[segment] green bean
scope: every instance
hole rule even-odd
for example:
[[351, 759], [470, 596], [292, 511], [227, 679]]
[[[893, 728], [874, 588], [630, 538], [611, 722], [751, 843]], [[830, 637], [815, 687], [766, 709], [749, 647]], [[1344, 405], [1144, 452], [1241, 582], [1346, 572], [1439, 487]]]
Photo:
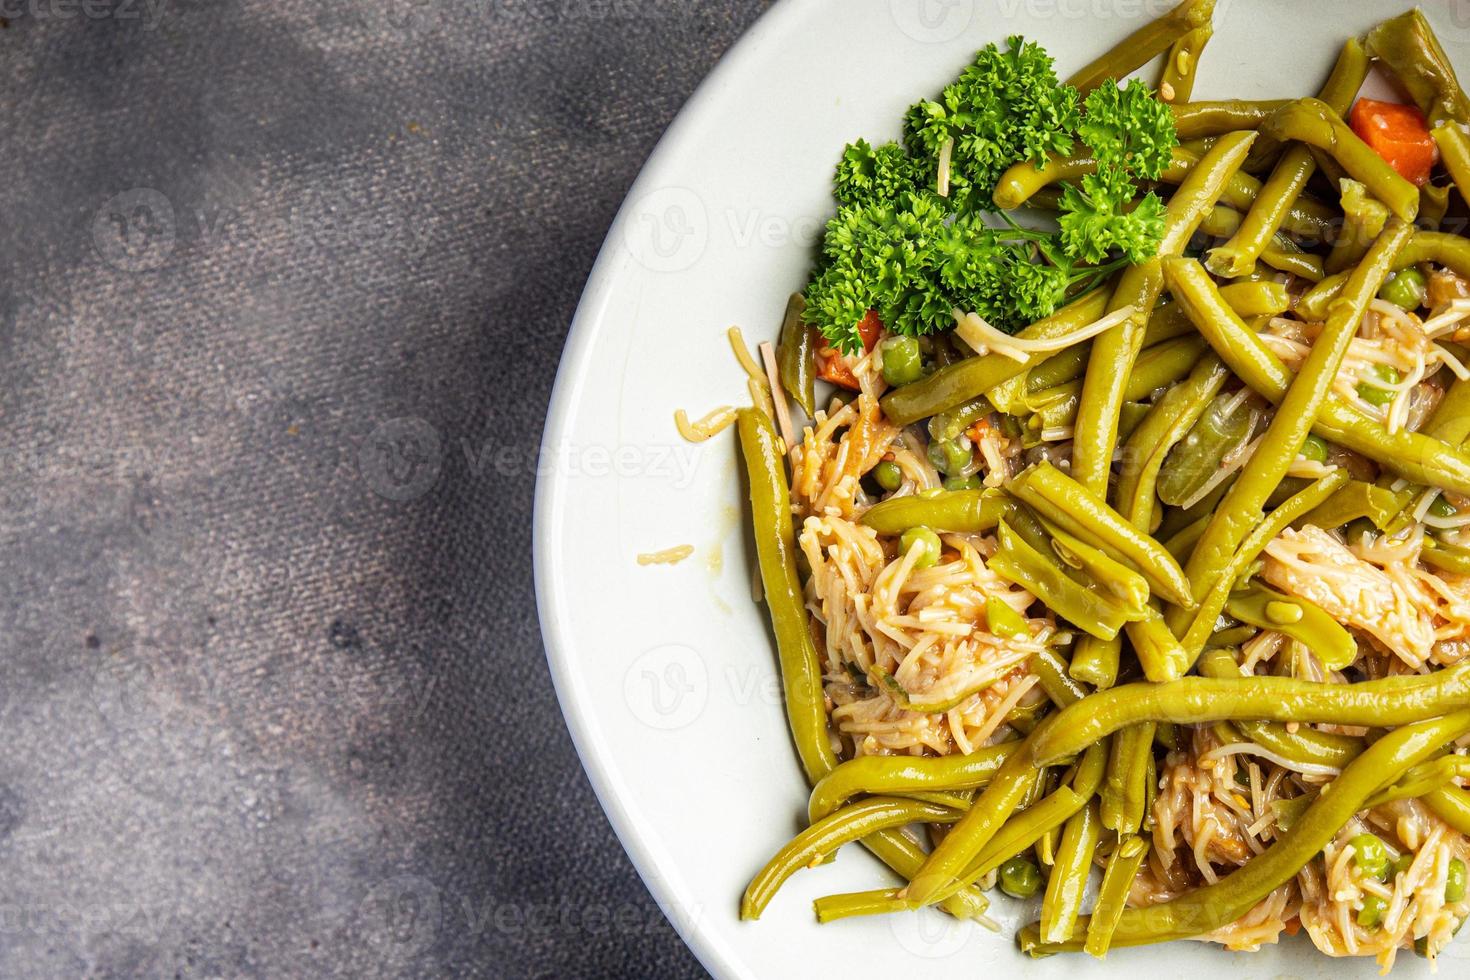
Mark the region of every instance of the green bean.
[[1470, 101], [1460, 87], [1453, 67], [1422, 12], [1416, 9], [1378, 25], [1369, 32], [1365, 40], [1368, 53], [1385, 63], [1425, 114], [1432, 126], [1447, 120], [1470, 126]]
[[1344, 214], [1343, 228], [1334, 243], [1326, 265], [1327, 271], [1335, 273], [1351, 268], [1362, 259], [1372, 241], [1381, 233], [1389, 215], [1387, 207], [1369, 195], [1365, 186], [1358, 181], [1347, 180], [1342, 183], [1341, 203]]
[[1069, 787], [1063, 786], [1039, 802], [1014, 816], [1001, 828], [971, 865], [963, 874], [964, 880], [972, 882], [997, 869], [1031, 847], [1052, 829], [1061, 827], [1086, 805], [1088, 799]]
[[[1138, 356], [1145, 327], [1158, 300], [1163, 281], [1158, 260], [1127, 268], [1109, 305], [1111, 312], [1133, 307], [1134, 315], [1094, 339], [1074, 426], [1072, 471], [1078, 482], [1100, 496], [1106, 493], [1113, 451], [1116, 444], [1123, 392], [1114, 379], [1128, 376]], [[1225, 135], [1188, 176], [1168, 204], [1163, 235], [1157, 252], [1161, 257], [1180, 254], [1205, 217], [1216, 204], [1231, 174], [1237, 172], [1256, 134], [1245, 132]]]
[[[1293, 145], [1282, 155], [1235, 235], [1226, 243], [1210, 252], [1208, 267], [1217, 275], [1236, 277], [1250, 272], [1285, 220], [1285, 216], [1318, 168], [1309, 147]], [[1344, 47], [1332, 74], [1322, 92], [1323, 100], [1309, 100], [1335, 118], [1347, 109], [1367, 74], [1369, 61], [1357, 41], [1351, 39]], [[1300, 123], [1292, 127], [1303, 103], [1286, 103], [1259, 124], [1262, 134], [1280, 141], [1303, 138]], [[1388, 187], [1383, 171], [1387, 170], [1404, 185], [1410, 186], [1379, 157], [1363, 146], [1382, 166], [1368, 166], [1355, 155], [1345, 151], [1362, 172], [1372, 174], [1375, 190]], [[1347, 145], [1340, 133], [1331, 129], [1332, 139], [1326, 141], [1326, 147], [1337, 153], [1339, 144]], [[1404, 220], [1413, 220], [1410, 212]]]
[[[1289, 208], [1281, 226], [1284, 231], [1314, 242], [1324, 241], [1333, 226], [1335, 218], [1334, 210], [1321, 202], [1304, 195]], [[1248, 212], [1262, 193], [1263, 186], [1261, 181], [1244, 172], [1237, 172], [1228, 178], [1219, 201], [1237, 212]], [[1172, 153], [1170, 163], [1160, 178], [1166, 183], [1180, 184], [1198, 165], [1201, 157], [1177, 147]]]
[[1470, 835], [1470, 793], [1458, 787], [1445, 785], [1428, 793], [1422, 798], [1426, 805], [1439, 817], [1461, 834]]
[[1360, 518], [1366, 518], [1381, 530], [1387, 530], [1389, 523], [1412, 501], [1413, 493], [1396, 493], [1387, 489], [1358, 481], [1351, 481], [1335, 493], [1332, 497], [1303, 517], [1298, 523], [1302, 525], [1310, 524], [1327, 529], [1340, 527]]
[[1107, 772], [1100, 796], [1100, 816], [1103, 827], [1123, 835], [1137, 833], [1143, 820], [1144, 782], [1147, 755], [1151, 754], [1156, 726], [1152, 723], [1145, 723], [1124, 728], [1112, 739]]
[[907, 911], [908, 903], [898, 895], [898, 890], [889, 888], [855, 893], [820, 897], [812, 903], [818, 923], [825, 924], [847, 918]]
[[1457, 235], [1432, 231], [1418, 231], [1400, 254], [1394, 265], [1395, 271], [1428, 262], [1443, 266], [1463, 278], [1470, 278], [1470, 239]]
[[1053, 703], [1060, 707], [1065, 707], [1087, 696], [1088, 690], [1069, 676], [1065, 661], [1052, 649], [1048, 647], [1033, 656], [1029, 662], [1029, 670], [1038, 677], [1039, 684]]
[[1041, 935], [1047, 942], [1064, 942], [1070, 939], [1076, 927], [1092, 862], [1099, 840], [1101, 827], [1096, 802], [1089, 804], [1067, 821], [1063, 831], [1055, 862], [1042, 903]]
[[1096, 792], [1102, 781], [1108, 755], [1107, 743], [1099, 743], [1088, 748], [1079, 759], [1072, 773], [1070, 786], [1062, 786], [1046, 798], [1008, 820], [969, 865], [963, 875], [966, 880], [973, 881], [982, 877], [1059, 829], [1088, 802]]
[[1386, 205], [1392, 213], [1406, 222], [1412, 222], [1418, 213], [1419, 195], [1416, 186], [1397, 173], [1390, 164], [1354, 133], [1333, 107], [1318, 99], [1302, 99], [1276, 112], [1263, 126], [1263, 131], [1283, 140], [1296, 140], [1318, 148], [1330, 154], [1352, 178], [1361, 182], [1373, 196]]
[[1265, 676], [1216, 679], [1190, 676], [1167, 684], [1135, 683], [1096, 693], [1057, 714], [1055, 723], [1027, 746], [1037, 764], [1050, 765], [1129, 725], [1149, 721], [1193, 724], [1241, 719], [1246, 720], [1389, 727], [1413, 724], [1458, 708], [1470, 697], [1470, 663], [1425, 675], [1393, 676], [1347, 685]]
[[[1287, 768], [1306, 773], [1334, 775], [1360, 754], [1366, 746], [1362, 739], [1328, 733], [1308, 726], [1299, 726], [1293, 731], [1283, 724], [1242, 720], [1231, 723], [1220, 722], [1211, 727], [1221, 744], [1254, 743], [1270, 754], [1271, 758]], [[1220, 650], [1211, 650], [1201, 657], [1202, 664], [1206, 657], [1219, 654]], [[1238, 676], [1240, 671], [1232, 667], [1232, 676]]]
[[1218, 394], [1194, 423], [1183, 440], [1170, 451], [1161, 468], [1156, 487], [1160, 501], [1173, 506], [1181, 506], [1197, 497], [1211, 481], [1216, 479], [1229, 458], [1237, 454], [1249, 440], [1260, 415], [1250, 404], [1239, 399], [1233, 394]]
[[1288, 104], [1290, 99], [1256, 101], [1242, 100], [1181, 102], [1171, 106], [1174, 115], [1177, 134], [1181, 142], [1203, 136], [1217, 136], [1239, 130], [1258, 129], [1272, 113]]
[[[999, 209], [1010, 211], [1038, 200], [1055, 211], [1055, 194], [1047, 189], [1059, 183], [1073, 183], [1097, 170], [1097, 160], [1086, 151], [1077, 154], [1053, 156], [1039, 169], [1027, 160], [1012, 166], [997, 183], [994, 200]], [[1283, 231], [1314, 242], [1324, 241], [1334, 226], [1335, 211], [1321, 202], [1303, 195], [1288, 211], [1282, 223]], [[1243, 171], [1229, 175], [1220, 196], [1220, 202], [1237, 213], [1237, 226], [1240, 212], [1249, 210], [1261, 191], [1261, 182]], [[1163, 182], [1180, 186], [1198, 166], [1203, 156], [1177, 146], [1171, 153], [1171, 160], [1161, 176]]]
[[[1123, 404], [1142, 401], [1158, 390], [1174, 383], [1188, 374], [1209, 346], [1197, 336], [1173, 339], [1143, 350], [1136, 360], [1134, 367], [1121, 388]], [[1084, 383], [1072, 382], [1038, 394], [1028, 400], [1036, 407], [1028, 427], [1039, 430], [1053, 427], [1074, 425], [1083, 394]]]
[[1136, 527], [1146, 529], [1152, 524], [1156, 503], [1156, 487], [1160, 470], [1174, 445], [1187, 435], [1229, 377], [1229, 373], [1217, 356], [1210, 354], [1200, 359], [1186, 380], [1168, 390], [1157, 402], [1146, 419], [1129, 438], [1124, 447], [1116, 494], [1122, 516]]
[[816, 329], [804, 323], [805, 299], [798, 293], [792, 295], [788, 302], [780, 331], [777, 352], [778, 375], [787, 395], [801, 407], [809, 417], [816, 413], [814, 388], [815, 376], [813, 354]]
[[1432, 134], [1440, 150], [1445, 167], [1459, 192], [1463, 201], [1470, 203], [1470, 137], [1457, 126], [1447, 123], [1442, 123], [1434, 128]]
[[804, 597], [795, 562], [796, 549], [782, 447], [769, 417], [759, 410], [748, 408], [738, 412], [737, 428], [748, 481], [757, 559], [780, 662], [788, 722], [808, 781], [814, 783], [837, 765], [828, 734], [822, 671], [808, 624]]
[[1080, 636], [1074, 648], [1072, 659], [1068, 667], [1070, 676], [1081, 683], [1090, 685], [1099, 690], [1112, 687], [1116, 682], [1121, 666], [1122, 637], [1116, 636], [1106, 639], [1091, 635]]
[[1044, 735], [1053, 720], [1044, 719], [1023, 744], [1022, 750], [1012, 753], [968, 811], [939, 842], [903, 890], [903, 896], [913, 908], [931, 904], [963, 887], [962, 873], [1002, 827], [1040, 777], [1040, 770], [1031, 765], [1029, 747], [1033, 740]]
[[[887, 418], [896, 425], [907, 425], [963, 404], [1024, 371], [1032, 364], [1044, 361], [1045, 355], [1033, 355], [1022, 361], [993, 354], [981, 357], [970, 357], [936, 371], [927, 378], [891, 391], [882, 398], [882, 408]], [[1023, 329], [1017, 336], [1030, 340], [1053, 340], [1070, 334], [1100, 318], [1105, 313], [1109, 292], [1103, 288], [1090, 291], [1048, 317]]]
[[1417, 765], [1396, 781], [1380, 790], [1367, 804], [1369, 808], [1383, 805], [1398, 800], [1420, 798], [1431, 792], [1456, 780], [1470, 777], [1470, 757], [1452, 754]]
[[1213, 24], [1207, 21], [1186, 33], [1175, 41], [1166, 56], [1158, 88], [1160, 99], [1170, 103], [1184, 103], [1191, 98], [1197, 75], [1200, 58], [1213, 34]]
[[1275, 316], [1286, 312], [1290, 307], [1290, 300], [1286, 285], [1269, 281], [1238, 282], [1221, 287], [1221, 296], [1240, 317]]
[[[1319, 504], [1345, 483], [1349, 477], [1340, 467], [1294, 495], [1263, 517], [1247, 535], [1235, 552], [1205, 579], [1208, 585], [1192, 620], [1183, 615], [1177, 616], [1177, 623], [1169, 623], [1176, 631], [1189, 621], [1181, 641], [1188, 658], [1194, 660], [1203, 649], [1235, 583], [1268, 544], [1291, 523]], [[1189, 558], [1192, 565], [1201, 551], [1198, 543]]]
[[[738, 413], [737, 430], [747, 473], [758, 564], [780, 661], [788, 722], [808, 782], [815, 783], [837, 766], [828, 735], [821, 670], [807, 620], [802, 590], [795, 566], [795, 542], [781, 444], [768, 416], [753, 408]], [[922, 853], [910, 839], [895, 831], [882, 831], [864, 837], [863, 845], [903, 877], [911, 877], [922, 865]], [[983, 898], [969, 889], [947, 897], [944, 909], [959, 917], [972, 917], [984, 910]]]
[[1158, 683], [1177, 679], [1189, 670], [1191, 656], [1175, 636], [1164, 617], [1157, 599], [1151, 601], [1143, 619], [1125, 624], [1125, 629], [1147, 680]]
[[1451, 188], [1447, 186], [1440, 186], [1427, 183], [1418, 187], [1419, 202], [1417, 222], [1419, 226], [1431, 230], [1439, 230], [1446, 216], [1450, 206]]
[[[1153, 906], [1123, 912], [1111, 944], [1120, 948], [1204, 934], [1238, 919], [1312, 860], [1385, 782], [1443, 749], [1444, 744], [1470, 731], [1470, 711], [1460, 711], [1442, 718], [1396, 729], [1371, 746], [1338, 777], [1328, 792], [1319, 795], [1304, 814], [1263, 853], [1222, 880]], [[1049, 944], [1042, 942], [1037, 926], [1028, 926], [1020, 938], [1022, 950], [1036, 956], [1078, 948], [1078, 943]]]
[[[1402, 430], [1392, 433], [1335, 396], [1325, 403], [1313, 431], [1328, 441], [1365, 455], [1410, 481], [1470, 495], [1470, 456], [1438, 439]], [[1292, 375], [1268, 347], [1222, 304], [1209, 304], [1198, 277], [1205, 274], [1183, 266], [1174, 271], [1178, 280], [1170, 284], [1176, 296], [1183, 290], [1191, 295], [1196, 324], [1231, 370], [1255, 391], [1274, 403], [1281, 403]], [[1420, 232], [1416, 239], [1435, 233]]]
[[1328, 670], [1337, 671], [1344, 669], [1358, 658], [1358, 644], [1349, 632], [1331, 616], [1314, 603], [1282, 594], [1256, 584], [1244, 590], [1231, 593], [1224, 610], [1232, 617], [1249, 624], [1279, 632], [1306, 645]]
[[992, 199], [999, 210], [1014, 210], [1022, 206], [1043, 189], [1057, 184], [1076, 183], [1083, 177], [1096, 172], [1098, 164], [1096, 158], [1084, 148], [1079, 153], [1068, 155], [1053, 155], [1039, 168], [1029, 161], [1023, 161], [1008, 168], [997, 182]]
[[[928, 855], [911, 837], [899, 830], [883, 830], [869, 835], [862, 840], [863, 846], [907, 882], [920, 872]], [[989, 900], [976, 889], [967, 887], [956, 890], [938, 903], [943, 910], [958, 919], [973, 919], [983, 914], [989, 906]]]
[[943, 533], [983, 533], [992, 530], [1000, 520], [1014, 511], [1014, 503], [999, 490], [975, 490], [943, 491], [927, 497], [913, 495], [888, 499], [876, 504], [863, 514], [862, 523], [881, 534], [896, 535], [914, 527], [927, 527]]
[[948, 441], [956, 439], [978, 420], [991, 413], [992, 405], [982, 396], [978, 396], [929, 418], [926, 426], [932, 441]]
[[[814, 823], [830, 815], [857, 795], [913, 795], [919, 793], [946, 793], [952, 797], [955, 791], [975, 789], [986, 785], [1018, 746], [1018, 741], [976, 749], [972, 754], [936, 757], [888, 756], [861, 756], [842, 763], [817, 782], [812, 791], [809, 803], [809, 822]], [[944, 802], [930, 798], [928, 802]]]
[[1120, 839], [1109, 859], [1093, 912], [1089, 920], [1083, 950], [1097, 958], [1104, 958], [1111, 944], [1113, 934], [1126, 907], [1130, 889], [1146, 858], [1149, 847], [1146, 838], [1129, 836]]
[[1422, 561], [1434, 568], [1462, 575], [1470, 575], [1470, 549], [1438, 541], [1433, 538], [1425, 538], [1423, 546], [1423, 551], [1420, 556]]
[[1165, 548], [1182, 565], [1187, 563], [1188, 559], [1209, 521], [1209, 514], [1183, 527], [1163, 539]]
[[1000, 547], [988, 564], [995, 573], [1029, 591], [1056, 613], [1086, 632], [1104, 639], [1112, 639], [1130, 615], [1142, 615], [1141, 610], [1135, 613], [1116, 600], [1091, 590], [1072, 579], [1054, 562], [1022, 539], [1005, 521], [997, 525]]
[[1156, 541], [1136, 528], [1109, 506], [1096, 494], [1049, 463], [1043, 461], [1013, 479], [1008, 489], [1048, 519], [1139, 571], [1161, 597], [1178, 605], [1189, 605], [1188, 585], [1177, 563]]
[[1099, 588], [1131, 609], [1141, 609], [1149, 599], [1149, 584], [1143, 575], [1091, 544], [1069, 533], [1054, 523], [1041, 517], [1043, 525], [1052, 539], [1052, 549], [1064, 564], [1079, 571], [1089, 580], [1096, 583]]
[[[1287, 473], [1328, 397], [1343, 359], [1370, 302], [1382, 284], [1392, 260], [1413, 232], [1410, 225], [1399, 222], [1390, 225], [1351, 277], [1342, 297], [1333, 305], [1327, 321], [1257, 447], [1211, 521], [1191, 557], [1187, 569], [1196, 600], [1203, 597], [1225, 559], [1260, 522], [1265, 501]], [[1171, 259], [1165, 270], [1177, 300], [1188, 303], [1196, 323], [1209, 314], [1195, 305], [1201, 291], [1209, 298], [1208, 307], [1219, 308], [1237, 324], [1241, 322], [1219, 297], [1219, 292], [1195, 260]], [[1197, 283], [1202, 290], [1188, 288]]]
[[1313, 283], [1321, 281], [1325, 276], [1324, 260], [1320, 256], [1300, 251], [1291, 245], [1290, 241], [1279, 234], [1274, 237], [1272, 244], [1267, 245], [1260, 255], [1260, 262], [1272, 269], [1292, 274]]
[[1216, 0], [1184, 0], [1165, 15], [1151, 20], [1107, 52], [1072, 75], [1066, 82], [1085, 95], [1106, 81], [1122, 79], [1167, 50], [1186, 33], [1210, 22]]
[[751, 881], [742, 900], [740, 915], [743, 920], [757, 920], [781, 885], [800, 869], [813, 865], [845, 844], [860, 839], [875, 831], [899, 827], [915, 822], [952, 823], [962, 818], [962, 811], [921, 801], [897, 798], [878, 797], [847, 806], [807, 828], [781, 849]]
[[1329, 305], [1338, 296], [1349, 277], [1351, 269], [1326, 276], [1300, 297], [1296, 306], [1296, 311], [1299, 316], [1308, 321], [1320, 321], [1325, 319]]

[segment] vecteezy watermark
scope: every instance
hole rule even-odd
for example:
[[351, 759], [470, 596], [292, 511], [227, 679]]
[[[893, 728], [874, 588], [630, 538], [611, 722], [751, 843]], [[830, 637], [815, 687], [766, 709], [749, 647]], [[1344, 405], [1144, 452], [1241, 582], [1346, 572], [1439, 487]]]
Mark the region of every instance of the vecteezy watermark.
[[37, 20], [70, 20], [81, 19], [94, 21], [111, 20], [123, 22], [140, 21], [143, 30], [153, 31], [166, 11], [169, 0], [0, 0], [0, 17], [10, 22], [28, 17]]
[[686, 727], [702, 715], [709, 698], [709, 673], [703, 658], [691, 648], [680, 644], [669, 644], [644, 652], [630, 665], [624, 676], [624, 699], [631, 713], [649, 727], [661, 730], [674, 730]]
[[895, 24], [907, 36], [922, 43], [943, 43], [956, 39], [968, 29], [974, 18], [975, 10], [975, 0], [889, 0], [890, 13]]
[[[1004, 19], [1013, 19], [1024, 13], [1032, 18], [1048, 20], [1082, 20], [1097, 21], [1113, 19], [1134, 20], [1151, 20], [1159, 18], [1179, 5], [1180, 0], [996, 0], [998, 15]], [[1231, 0], [1217, 0], [1214, 15], [1217, 24], [1226, 17]]]
[[427, 879], [411, 875], [403, 875], [383, 881], [373, 888], [356, 909], [353, 931], [357, 939], [383, 956], [408, 957], [431, 947], [438, 937], [443, 921], [443, 912], [439, 889]]
[[655, 272], [678, 272], [690, 269], [703, 255], [710, 239], [710, 225], [708, 213], [701, 198], [690, 189], [679, 187], [665, 187], [645, 193], [630, 205], [630, 211], [623, 223], [623, 243], [636, 261]]
[[445, 936], [477, 937], [492, 934], [515, 939], [599, 936], [613, 934], [636, 936], [662, 933], [666, 919], [683, 929], [694, 925], [701, 916], [701, 908], [634, 903], [608, 904], [588, 901], [585, 896], [567, 896], [555, 901], [517, 901], [501, 895], [474, 896], [455, 893], [422, 876], [405, 874], [389, 878], [372, 887], [352, 913], [348, 928], [353, 937], [385, 959], [403, 962], [428, 949]]
[[99, 256], [110, 265], [124, 272], [146, 271], [161, 267], [173, 252], [176, 240], [175, 215], [173, 205], [165, 195], [153, 188], [136, 188], [119, 193], [108, 199], [96, 213], [92, 223], [92, 237]]
[[438, 430], [424, 419], [413, 417], [401, 417], [388, 420], [377, 426], [360, 447], [358, 457], [360, 475], [373, 492], [389, 500], [404, 502], [419, 498], [429, 491], [438, 480], [443, 461], [441, 440]]
[[449, 476], [477, 480], [499, 478], [538, 478], [555, 474], [567, 479], [602, 479], [647, 480], [667, 484], [676, 490], [687, 489], [693, 482], [702, 456], [700, 448], [686, 443], [662, 444], [577, 445], [573, 444], [542, 445], [500, 444], [491, 439], [477, 443], [471, 439], [446, 440], [437, 428], [420, 417], [404, 416], [380, 423], [358, 448], [359, 473], [371, 491], [387, 499], [403, 502], [420, 498]]
[[892, 933], [899, 946], [914, 956], [926, 959], [943, 959], [955, 956], [968, 944], [976, 928], [976, 923], [969, 919], [959, 919], [928, 908], [914, 913], [886, 916]]

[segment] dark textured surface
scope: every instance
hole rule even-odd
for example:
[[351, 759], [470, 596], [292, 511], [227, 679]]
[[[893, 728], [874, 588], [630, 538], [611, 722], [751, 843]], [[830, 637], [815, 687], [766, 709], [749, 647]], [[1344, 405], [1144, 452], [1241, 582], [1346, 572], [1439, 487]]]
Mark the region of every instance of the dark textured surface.
[[700, 971], [638, 882], [588, 789], [554, 702], [536, 626], [529, 529], [536, 443], [567, 323], [608, 222], [658, 135], [715, 60], [766, 5], [757, 1], [247, 0], [15, 0], [1, 36], [0, 182], [0, 568], [0, 977], [699, 976]]

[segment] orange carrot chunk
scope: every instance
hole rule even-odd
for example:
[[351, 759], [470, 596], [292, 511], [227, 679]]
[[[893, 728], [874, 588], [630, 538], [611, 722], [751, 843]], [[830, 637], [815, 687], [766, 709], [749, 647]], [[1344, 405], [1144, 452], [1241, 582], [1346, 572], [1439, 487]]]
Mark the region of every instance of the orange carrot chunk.
[[[860, 386], [851, 370], [846, 357], [838, 350], [824, 343], [814, 351], [818, 377], [827, 382], [855, 391], [860, 390]], [[858, 332], [863, 342], [865, 354], [871, 352], [883, 330], [883, 325], [876, 311], [870, 310], [858, 326]]]
[[1351, 109], [1349, 122], [1355, 133], [1406, 179], [1421, 186], [1427, 182], [1437, 158], [1437, 149], [1423, 113], [1415, 106], [1362, 98]]

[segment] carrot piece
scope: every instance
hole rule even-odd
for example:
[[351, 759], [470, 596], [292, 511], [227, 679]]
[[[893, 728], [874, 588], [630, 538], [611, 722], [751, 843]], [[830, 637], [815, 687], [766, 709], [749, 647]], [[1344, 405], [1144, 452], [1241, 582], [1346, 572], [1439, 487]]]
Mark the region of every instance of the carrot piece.
[[1438, 152], [1424, 116], [1416, 106], [1362, 98], [1353, 106], [1349, 119], [1351, 128], [1404, 178], [1420, 186], [1428, 182], [1431, 171], [1438, 157]]
[[[814, 351], [818, 378], [828, 382], [855, 391], [860, 390], [860, 386], [852, 372], [847, 359], [840, 351], [824, 343]], [[864, 354], [871, 352], [883, 330], [883, 325], [876, 311], [870, 310], [857, 327], [864, 346]]]

